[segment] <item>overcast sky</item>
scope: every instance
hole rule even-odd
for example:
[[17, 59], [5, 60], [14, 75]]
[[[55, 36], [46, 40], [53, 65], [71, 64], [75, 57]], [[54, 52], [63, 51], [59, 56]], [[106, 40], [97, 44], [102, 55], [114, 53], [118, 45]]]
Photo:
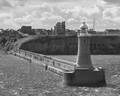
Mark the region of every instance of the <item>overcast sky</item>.
[[8, 28], [17, 29], [21, 27], [23, 25], [31, 26], [34, 28], [44, 28], [48, 29], [53, 28], [54, 25], [58, 22], [65, 21], [66, 23], [66, 27], [70, 29], [79, 29], [79, 27], [84, 20], [85, 19], [89, 27], [89, 28], [93, 28], [93, 19], [95, 19], [96, 30], [103, 30], [107, 28], [116, 28], [120, 29], [120, 0], [0, 0], [0, 28]]

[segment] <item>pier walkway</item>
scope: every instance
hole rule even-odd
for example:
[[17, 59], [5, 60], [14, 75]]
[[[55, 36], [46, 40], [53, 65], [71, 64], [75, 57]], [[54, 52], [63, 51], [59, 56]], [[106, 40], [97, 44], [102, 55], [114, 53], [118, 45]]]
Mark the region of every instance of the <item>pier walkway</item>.
[[13, 52], [13, 54], [30, 62], [31, 64], [32, 62], [35, 63], [40, 64], [44, 69], [45, 70], [49, 70], [62, 76], [64, 74], [62, 73], [69, 72], [74, 72], [75, 64], [74, 62], [70, 62], [68, 61], [55, 58], [50, 57], [45, 55], [35, 53], [23, 50], [20, 49], [19, 51], [15, 52]]

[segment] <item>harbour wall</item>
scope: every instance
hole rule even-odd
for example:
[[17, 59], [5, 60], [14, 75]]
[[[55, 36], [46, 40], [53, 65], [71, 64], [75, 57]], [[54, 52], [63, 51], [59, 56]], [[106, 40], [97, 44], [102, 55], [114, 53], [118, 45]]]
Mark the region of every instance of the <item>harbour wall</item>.
[[[37, 53], [48, 55], [75, 55], [77, 54], [78, 42], [77, 36], [38, 36], [40, 37], [32, 40], [30, 40], [28, 41], [22, 44], [21, 43], [20, 49], [26, 50]], [[95, 36], [90, 38], [90, 53], [93, 54], [120, 54], [120, 37], [114, 36]]]

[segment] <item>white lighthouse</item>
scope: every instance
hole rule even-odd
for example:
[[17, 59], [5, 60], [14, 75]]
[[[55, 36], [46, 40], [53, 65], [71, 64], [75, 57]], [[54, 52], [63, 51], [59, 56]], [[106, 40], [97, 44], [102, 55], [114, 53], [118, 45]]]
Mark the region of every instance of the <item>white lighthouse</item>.
[[80, 27], [80, 32], [78, 34], [78, 53], [76, 62], [76, 66], [74, 72], [65, 72], [64, 74], [63, 83], [64, 85], [73, 86], [105, 86], [106, 84], [105, 78], [105, 74], [104, 69], [100, 68], [94, 68], [91, 61], [90, 54], [90, 38], [94, 37], [88, 33], [88, 27], [84, 21], [83, 23]]
[[84, 21], [83, 23], [80, 27], [80, 33], [78, 35], [78, 53], [76, 62], [76, 66], [82, 68], [88, 68], [93, 69], [93, 66], [91, 62], [90, 53], [90, 37], [88, 33], [88, 27]]

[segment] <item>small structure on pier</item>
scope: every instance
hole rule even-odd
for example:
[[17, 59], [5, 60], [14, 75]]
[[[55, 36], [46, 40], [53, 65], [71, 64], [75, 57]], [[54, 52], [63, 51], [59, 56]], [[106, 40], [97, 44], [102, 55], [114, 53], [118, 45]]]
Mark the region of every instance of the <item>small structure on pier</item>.
[[92, 35], [88, 33], [88, 27], [84, 21], [83, 23], [80, 27], [80, 32], [78, 34], [78, 53], [76, 62], [76, 66], [74, 72], [65, 72], [64, 75], [63, 84], [69, 86], [102, 86], [106, 85], [105, 76], [104, 70], [101, 68], [95, 68], [92, 64], [90, 54], [90, 38], [92, 38]]

